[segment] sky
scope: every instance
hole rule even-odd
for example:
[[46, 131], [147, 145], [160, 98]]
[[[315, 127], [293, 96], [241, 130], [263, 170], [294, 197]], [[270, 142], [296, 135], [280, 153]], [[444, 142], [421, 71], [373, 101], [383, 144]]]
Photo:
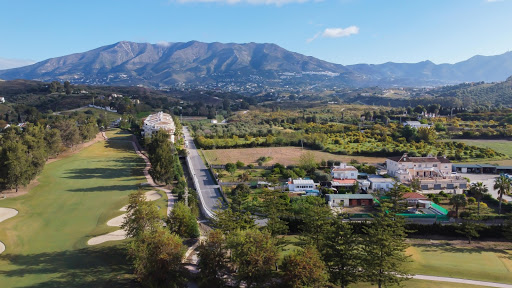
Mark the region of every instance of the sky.
[[81, 52], [122, 41], [158, 43], [163, 42], [185, 42], [193, 40], [206, 42], [265, 43], [275, 43], [286, 49], [324, 60], [345, 65], [358, 63], [415, 62], [430, 60], [437, 64], [459, 62], [476, 55], [496, 55], [512, 50], [512, 0], [86, 0], [0, 0], [0, 66], [35, 61]]

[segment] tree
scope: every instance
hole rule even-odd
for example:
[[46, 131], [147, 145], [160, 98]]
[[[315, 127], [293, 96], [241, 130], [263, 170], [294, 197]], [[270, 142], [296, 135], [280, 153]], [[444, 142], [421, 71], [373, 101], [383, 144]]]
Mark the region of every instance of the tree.
[[196, 219], [192, 213], [190, 208], [186, 206], [183, 201], [178, 201], [173, 207], [167, 219], [167, 225], [172, 233], [174, 233], [181, 237], [186, 238], [196, 238], [200, 236], [198, 225]]
[[244, 167], [246, 165], [244, 163], [238, 160], [235, 164], [238, 169], [240, 169]]
[[327, 280], [327, 274], [325, 271], [325, 265], [321, 259], [317, 250], [313, 246], [308, 246], [303, 249], [297, 250], [290, 255], [284, 257], [281, 270], [283, 271], [283, 283], [285, 287], [297, 288], [302, 287], [325, 287]]
[[274, 239], [268, 232], [255, 229], [238, 231], [229, 235], [228, 240], [228, 246], [231, 250], [232, 262], [238, 271], [236, 277], [239, 280], [238, 287], [243, 280], [246, 284], [246, 287], [251, 287], [254, 285], [263, 286], [269, 279], [278, 259], [278, 251], [276, 243]]
[[266, 216], [267, 221], [265, 228], [273, 237], [284, 234], [288, 233], [288, 223], [281, 219], [288, 215], [288, 206], [289, 202], [286, 200], [289, 200], [288, 196], [284, 193], [271, 190], [265, 188], [262, 195], [262, 209]]
[[437, 138], [437, 134], [434, 128], [430, 127], [422, 127], [418, 128], [418, 137], [421, 141], [422, 140], [427, 143], [435, 143], [435, 142]]
[[133, 240], [129, 245], [129, 254], [134, 266], [134, 272], [138, 279], [144, 286], [151, 287], [185, 287], [186, 281], [182, 261], [187, 248], [183, 245], [181, 238], [175, 234], [171, 234], [167, 229], [157, 225], [153, 229], [144, 231]]
[[72, 91], [71, 85], [69, 81], [65, 81], [64, 83], [64, 87], [66, 95], [70, 95]]
[[321, 252], [329, 273], [331, 282], [344, 288], [349, 286], [350, 284], [358, 282], [361, 273], [359, 271], [361, 263], [361, 248], [359, 244], [361, 241], [359, 235], [355, 234], [352, 227], [349, 223], [344, 223], [342, 217], [335, 217], [332, 221], [333, 230], [326, 235], [324, 244], [322, 246]]
[[477, 210], [478, 211], [477, 214], [480, 215], [480, 204], [483, 197], [488, 193], [488, 189], [486, 185], [485, 186], [482, 182], [479, 182], [471, 184], [470, 191], [475, 198], [477, 202], [478, 207]]
[[80, 139], [81, 141], [79, 130], [74, 120], [70, 119], [65, 119], [67, 120], [62, 120], [54, 123], [54, 128], [60, 131], [61, 138], [62, 140], [62, 144], [66, 146], [67, 147], [72, 147], [77, 144], [80, 143]]
[[146, 198], [142, 189], [129, 195], [129, 203], [127, 209], [127, 215], [121, 227], [123, 229], [126, 231], [127, 237], [136, 237], [142, 234], [147, 230], [153, 229], [159, 225], [160, 221], [159, 214], [157, 209], [154, 203], [150, 201], [146, 201]]
[[314, 170], [317, 166], [317, 165], [314, 154], [310, 151], [308, 151], [306, 152], [301, 154], [300, 158], [299, 159], [299, 167], [304, 170], [310, 172], [314, 171]]
[[496, 177], [493, 188], [498, 191], [499, 197], [499, 212], [497, 213], [501, 214], [501, 208], [503, 196], [504, 194], [508, 194], [510, 192], [512, 184], [512, 180], [510, 178], [503, 174], [501, 174], [497, 179]]
[[29, 172], [30, 167], [30, 161], [28, 154], [27, 147], [20, 141], [12, 141], [8, 140], [2, 147], [0, 160], [3, 164], [1, 165], [0, 172], [1, 177], [4, 181], [5, 186], [10, 189], [15, 188], [17, 193], [20, 185], [23, 186], [27, 185], [31, 180]]
[[461, 223], [456, 231], [456, 232], [465, 236], [468, 240], [468, 244], [471, 244], [472, 238], [476, 238], [480, 236], [478, 232], [482, 229], [481, 225], [470, 220], [466, 221], [465, 220], [462, 224]]
[[372, 284], [377, 284], [379, 288], [383, 286], [395, 285], [399, 285], [402, 281], [407, 280], [408, 273], [404, 270], [404, 264], [409, 261], [408, 256], [405, 255], [405, 250], [408, 246], [405, 242], [406, 232], [403, 218], [388, 210], [390, 205], [383, 204], [375, 214], [369, 226], [363, 228], [362, 265], [362, 269], [365, 279]]
[[460, 207], [465, 207], [467, 204], [467, 200], [465, 195], [463, 194], [456, 194], [458, 195], [454, 195], [450, 200], [450, 204], [455, 208], [456, 216], [457, 219], [459, 214], [458, 212]]
[[213, 230], [209, 232], [207, 240], [200, 243], [198, 250], [199, 259], [198, 266], [200, 270], [201, 283], [206, 287], [224, 287], [225, 282], [223, 277], [227, 273], [228, 267], [228, 260], [226, 257], [227, 252], [226, 245], [226, 240], [220, 230]]
[[45, 131], [45, 136], [44, 136], [46, 148], [48, 152], [48, 156], [53, 157], [57, 156], [62, 150], [62, 141], [60, 131], [56, 129], [49, 129]]
[[150, 172], [155, 180], [169, 184], [174, 180], [175, 176], [175, 170], [174, 168], [175, 158], [172, 145], [169, 140], [170, 136], [166, 131], [160, 130], [155, 133], [153, 133], [149, 142], [147, 146], [148, 157], [152, 165]]
[[231, 192], [232, 196], [232, 200], [231, 205], [233, 210], [236, 211], [242, 211], [242, 205], [246, 202], [251, 191], [249, 187], [245, 184], [238, 184]]
[[252, 228], [256, 226], [252, 217], [249, 212], [243, 213], [239, 211], [234, 211], [230, 208], [226, 209], [219, 209], [215, 211], [215, 218], [211, 220], [213, 221], [213, 226], [218, 228], [224, 233], [228, 234], [237, 230], [244, 230]]
[[410, 183], [410, 187], [412, 191], [417, 192], [415, 191], [421, 190], [420, 180], [418, 178], [414, 178]]
[[326, 204], [324, 200], [318, 197], [310, 196], [305, 197], [312, 197], [311, 201], [305, 211], [302, 218], [303, 222], [301, 229], [307, 241], [318, 249], [320, 249], [325, 236], [328, 234], [331, 228], [330, 225], [333, 215], [330, 209]]
[[391, 189], [384, 194], [389, 198], [385, 200], [385, 201], [391, 204], [389, 209], [395, 213], [399, 213], [403, 212], [403, 210], [407, 208], [407, 203], [404, 198], [404, 194], [410, 191], [407, 187], [401, 184], [397, 183], [395, 183]]
[[236, 164], [232, 163], [227, 163], [225, 166], [225, 170], [233, 176], [237, 169], [237, 168]]

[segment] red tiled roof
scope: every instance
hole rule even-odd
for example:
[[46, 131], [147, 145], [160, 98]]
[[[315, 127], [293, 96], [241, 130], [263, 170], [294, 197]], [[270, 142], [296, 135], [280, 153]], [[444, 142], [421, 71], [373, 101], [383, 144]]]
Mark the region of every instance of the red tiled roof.
[[353, 184], [357, 181], [354, 179], [334, 179], [331, 181], [336, 182], [340, 184]]

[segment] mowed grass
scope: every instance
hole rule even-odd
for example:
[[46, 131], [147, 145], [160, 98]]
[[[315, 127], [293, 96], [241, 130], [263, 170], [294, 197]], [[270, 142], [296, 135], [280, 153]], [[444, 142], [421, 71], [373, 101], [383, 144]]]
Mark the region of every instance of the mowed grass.
[[[402, 283], [402, 287], [426, 288], [433, 288], [431, 287], [440, 288], [482, 288], [488, 286], [482, 286], [466, 284], [446, 282], [432, 281], [422, 280], [410, 279]], [[378, 285], [372, 285], [369, 283], [358, 283], [348, 286], [351, 288], [374, 288]], [[400, 286], [387, 286], [393, 288], [397, 288]]]
[[344, 162], [349, 162], [354, 159], [362, 163], [384, 163], [386, 158], [380, 157], [349, 156], [347, 155], [338, 155], [320, 151], [302, 149], [299, 147], [270, 147], [266, 148], [252, 148], [204, 150], [204, 156], [210, 164], [225, 164], [230, 162], [233, 163], [240, 161], [246, 164], [253, 164], [257, 165], [258, 158], [263, 157], [273, 157], [270, 161], [264, 163], [263, 165], [271, 165], [277, 163], [287, 166], [288, 165], [297, 165], [302, 153], [309, 151], [313, 153], [318, 161], [325, 160], [334, 160]]
[[[473, 145], [478, 147], [489, 148], [495, 151], [506, 155], [507, 157], [512, 159], [512, 141], [508, 140], [487, 140], [483, 139], [471, 140], [462, 140], [456, 139], [455, 141], [464, 143], [467, 145]], [[508, 165], [512, 165], [512, 160], [508, 160], [490, 161], [484, 161], [491, 164], [510, 166]], [[483, 161], [469, 161], [472, 162], [476, 162], [480, 163]]]
[[133, 282], [124, 246], [119, 242], [108, 242], [93, 248], [86, 244], [91, 237], [117, 230], [117, 227], [110, 227], [105, 224], [108, 220], [123, 213], [118, 210], [127, 203], [129, 193], [137, 190], [137, 185], [145, 181], [142, 172], [144, 161], [135, 154], [127, 135], [117, 131], [107, 133], [111, 141], [97, 143], [67, 158], [48, 164], [38, 179], [40, 184], [23, 196], [0, 201], [0, 207], [16, 208], [20, 213], [15, 217], [0, 223], [0, 240], [6, 244], [6, 250], [0, 257], [0, 287], [129, 287]]
[[411, 256], [412, 263], [407, 264], [411, 273], [416, 274], [449, 277], [512, 284], [512, 255], [510, 250], [494, 249], [488, 249], [476, 246], [474, 247], [459, 247], [446, 244], [436, 245], [426, 244], [422, 245], [416, 244], [407, 249], [407, 254]]

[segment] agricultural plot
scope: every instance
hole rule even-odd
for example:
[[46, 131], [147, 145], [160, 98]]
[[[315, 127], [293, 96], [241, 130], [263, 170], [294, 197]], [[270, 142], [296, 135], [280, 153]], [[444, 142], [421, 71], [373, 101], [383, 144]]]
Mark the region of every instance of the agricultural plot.
[[258, 159], [261, 157], [272, 157], [269, 161], [264, 163], [264, 165], [272, 165], [276, 163], [279, 163], [286, 166], [291, 165], [297, 165], [301, 154], [307, 151], [311, 151], [319, 162], [322, 160], [334, 160], [344, 162], [349, 162], [353, 159], [358, 161], [361, 163], [384, 163], [386, 158], [380, 157], [349, 156], [347, 155], [338, 155], [320, 151], [308, 150], [304, 150], [299, 147], [269, 147], [267, 148], [252, 148], [230, 149], [204, 150], [203, 152], [205, 157], [210, 164], [225, 164], [230, 162], [233, 163], [240, 161], [246, 164], [252, 164], [257, 165]]

